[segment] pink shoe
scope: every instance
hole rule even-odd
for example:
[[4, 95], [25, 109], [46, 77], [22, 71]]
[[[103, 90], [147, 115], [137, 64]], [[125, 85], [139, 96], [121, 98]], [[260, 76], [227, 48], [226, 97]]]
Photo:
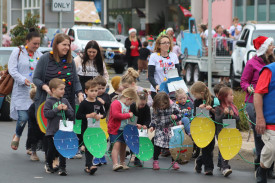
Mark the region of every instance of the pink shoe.
[[153, 170], [159, 170], [160, 169], [159, 164], [160, 163], [156, 160], [154, 160], [153, 163]]
[[[181, 168], [179, 166], [177, 162], [173, 162], [171, 164], [173, 164], [173, 166], [172, 166], [174, 170], [177, 170]], [[174, 163], [174, 164], [173, 163]]]

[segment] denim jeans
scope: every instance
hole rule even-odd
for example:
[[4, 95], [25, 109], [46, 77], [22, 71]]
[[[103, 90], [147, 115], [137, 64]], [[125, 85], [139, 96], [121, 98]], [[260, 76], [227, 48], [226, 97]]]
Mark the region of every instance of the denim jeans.
[[190, 133], [190, 122], [189, 118], [185, 117], [184, 116], [181, 120], [183, 125], [184, 125], [185, 132], [189, 135]]
[[26, 110], [18, 110], [18, 118], [16, 126], [16, 135], [17, 137], [21, 137], [26, 124], [28, 121], [28, 111]]

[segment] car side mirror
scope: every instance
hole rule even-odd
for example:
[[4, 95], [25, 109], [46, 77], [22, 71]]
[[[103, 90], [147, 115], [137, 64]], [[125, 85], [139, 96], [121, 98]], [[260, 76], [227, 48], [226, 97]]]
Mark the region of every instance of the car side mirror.
[[242, 40], [240, 40], [236, 42], [236, 45], [240, 47], [246, 47], [246, 41]]
[[119, 42], [121, 42], [121, 39], [119, 38], [115, 39]]

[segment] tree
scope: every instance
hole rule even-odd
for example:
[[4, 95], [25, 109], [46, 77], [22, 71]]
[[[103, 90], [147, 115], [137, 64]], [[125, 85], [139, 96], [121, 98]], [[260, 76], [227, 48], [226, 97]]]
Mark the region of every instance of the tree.
[[40, 31], [41, 39], [42, 39], [44, 35], [43, 31], [42, 33], [41, 31], [39, 27], [38, 28], [38, 23], [39, 15], [33, 15], [30, 13], [29, 12], [25, 18], [24, 25], [22, 22], [18, 17], [18, 23], [16, 27], [15, 27], [11, 30], [11, 34], [12, 46], [17, 46], [24, 45], [25, 43], [26, 36], [29, 32], [30, 27], [31, 28], [35, 28], [39, 33]]

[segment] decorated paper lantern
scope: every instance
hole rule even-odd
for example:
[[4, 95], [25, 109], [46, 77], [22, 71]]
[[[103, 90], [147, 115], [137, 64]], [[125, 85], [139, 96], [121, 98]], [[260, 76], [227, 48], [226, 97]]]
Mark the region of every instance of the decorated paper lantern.
[[218, 137], [218, 146], [223, 159], [228, 160], [232, 159], [235, 155], [237, 155], [241, 148], [242, 144], [242, 138], [241, 134], [238, 129], [234, 128], [223, 128], [219, 134]]
[[144, 131], [139, 130], [139, 154], [136, 154], [136, 156], [139, 160], [143, 161], [147, 161], [151, 159], [153, 156], [154, 151], [154, 147], [151, 141], [148, 137], [147, 130], [142, 130]]
[[124, 129], [123, 132], [123, 136], [125, 141], [127, 145], [131, 150], [134, 154], [139, 154], [139, 135], [137, 127], [133, 125], [127, 124]]
[[107, 125], [106, 118], [102, 119], [100, 119], [100, 128], [104, 131], [106, 138], [107, 140], [109, 136], [108, 132], [108, 128]]
[[[79, 120], [75, 119], [75, 123], [73, 129], [73, 131], [77, 134], [81, 134], [81, 128], [82, 120]], [[75, 108], [75, 114], [76, 114], [79, 108], [79, 105], [76, 105]]]
[[107, 147], [107, 143], [105, 134], [101, 128], [87, 128], [85, 132], [84, 133], [83, 137], [84, 143], [89, 152], [95, 157], [98, 158], [102, 158], [105, 154]]
[[47, 120], [44, 115], [44, 111], [42, 110], [44, 110], [44, 106], [45, 102], [44, 102], [38, 107], [36, 115], [38, 125], [41, 131], [41, 132], [46, 133], [47, 121]]
[[198, 147], [203, 148], [207, 146], [213, 139], [215, 134], [215, 126], [213, 122], [208, 118], [200, 117], [195, 117], [192, 121], [190, 127], [190, 129], [191, 135], [195, 143]]
[[56, 132], [54, 136], [54, 144], [57, 150], [63, 157], [67, 158], [71, 158], [75, 156], [77, 154], [78, 150], [78, 139], [75, 133], [73, 132], [68, 132], [59, 130], [59, 131]]

